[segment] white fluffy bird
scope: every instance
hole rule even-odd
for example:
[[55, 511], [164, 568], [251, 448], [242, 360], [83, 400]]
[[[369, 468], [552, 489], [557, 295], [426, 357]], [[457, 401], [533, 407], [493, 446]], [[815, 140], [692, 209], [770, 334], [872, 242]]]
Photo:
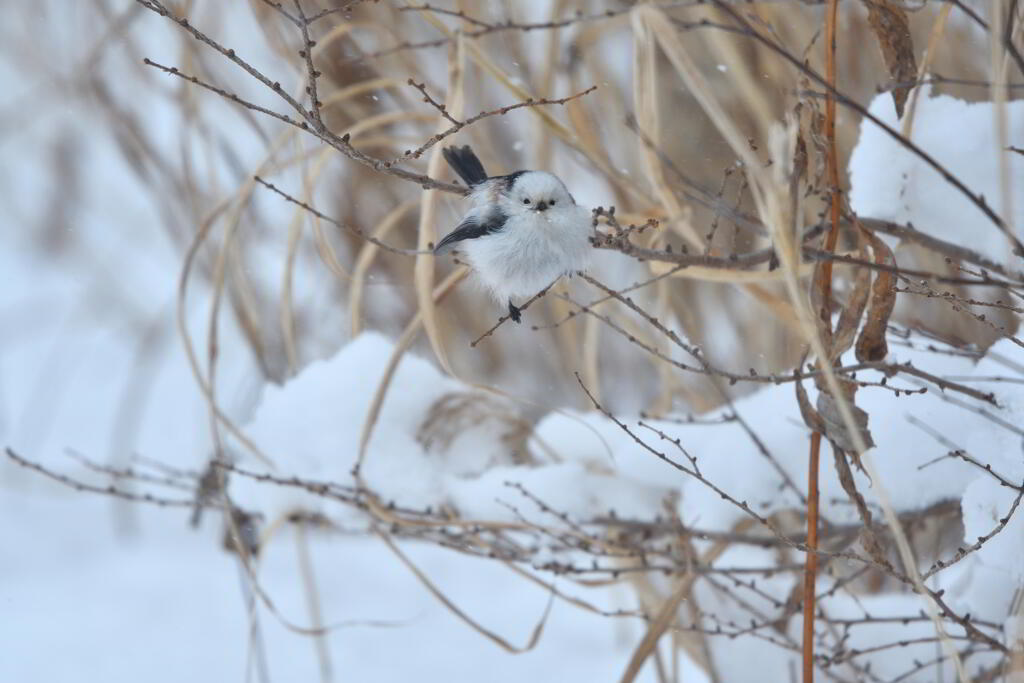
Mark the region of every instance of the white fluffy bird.
[[518, 171], [507, 175], [488, 177], [482, 163], [469, 146], [445, 148], [443, 152], [445, 159], [471, 190], [469, 197], [472, 206], [458, 226], [437, 244], [435, 253], [445, 253], [458, 246], [488, 290], [498, 301], [507, 302], [510, 317], [518, 324], [522, 315], [513, 300], [531, 297], [555, 282], [561, 276], [584, 270], [591, 252], [590, 238], [593, 233], [591, 212], [577, 205], [559, 177], [543, 171]]

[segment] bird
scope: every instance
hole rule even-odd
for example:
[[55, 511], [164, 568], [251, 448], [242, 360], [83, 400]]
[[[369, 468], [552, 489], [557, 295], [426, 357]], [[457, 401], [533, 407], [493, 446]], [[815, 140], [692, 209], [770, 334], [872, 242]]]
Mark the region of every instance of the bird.
[[443, 254], [458, 248], [489, 292], [498, 302], [507, 303], [509, 316], [515, 323], [521, 323], [521, 310], [514, 302], [537, 294], [550, 286], [561, 277], [586, 270], [592, 250], [593, 221], [591, 212], [578, 205], [562, 181], [556, 176], [545, 171], [521, 170], [506, 175], [488, 176], [482, 163], [469, 145], [442, 149], [444, 159], [470, 190], [468, 197], [471, 206], [459, 224], [436, 245], [434, 254]]

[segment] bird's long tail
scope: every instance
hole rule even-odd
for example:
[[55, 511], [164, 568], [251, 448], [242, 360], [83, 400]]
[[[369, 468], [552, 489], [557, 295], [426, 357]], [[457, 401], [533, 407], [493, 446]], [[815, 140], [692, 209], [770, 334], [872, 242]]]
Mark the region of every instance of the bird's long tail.
[[488, 176], [480, 160], [468, 145], [460, 147], [451, 146], [443, 149], [444, 158], [451, 167], [470, 188], [487, 180]]

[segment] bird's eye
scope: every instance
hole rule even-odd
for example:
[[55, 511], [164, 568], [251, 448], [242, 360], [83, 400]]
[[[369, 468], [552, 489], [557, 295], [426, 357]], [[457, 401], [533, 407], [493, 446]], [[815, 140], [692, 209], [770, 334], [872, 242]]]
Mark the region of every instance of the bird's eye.
[[551, 199], [549, 202], [549, 205], [555, 205], [556, 202], [555, 199]]
[[523, 201], [524, 204], [530, 204], [531, 202], [532, 201], [528, 198], [524, 198]]

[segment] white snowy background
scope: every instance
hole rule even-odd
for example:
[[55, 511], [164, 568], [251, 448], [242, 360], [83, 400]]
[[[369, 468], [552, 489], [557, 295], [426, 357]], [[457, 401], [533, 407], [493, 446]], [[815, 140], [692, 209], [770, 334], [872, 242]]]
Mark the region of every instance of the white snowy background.
[[[323, 512], [341, 529], [298, 536], [290, 526], [281, 526], [258, 560], [258, 582], [277, 608], [251, 618], [249, 584], [235, 556], [223, 550], [218, 515], [208, 511], [199, 530], [188, 527], [188, 509], [160, 509], [72, 490], [4, 461], [0, 479], [0, 681], [205, 681], [318, 679], [328, 661], [334, 680], [589, 680], [617, 680], [645, 627], [642, 620], [595, 615], [556, 598], [536, 648], [511, 656], [454, 617], [375, 535], [364, 534], [365, 516], [296, 490], [233, 477], [232, 496], [271, 523], [297, 509]], [[46, 9], [42, 18], [0, 9], [10, 50], [27, 50], [45, 21], [51, 72], [44, 81], [25, 77], [9, 54], [0, 63], [4, 85], [0, 130], [0, 445], [81, 480], [102, 481], [69, 455], [69, 450], [124, 467], [137, 454], [181, 468], [200, 470], [212, 451], [209, 412], [176, 330], [175, 309], [183, 251], [117, 146], [122, 131], [82, 99], [61, 99], [94, 69], [123, 69], [126, 84], [142, 75], [96, 36], [82, 35], [74, 4]], [[705, 486], [642, 450], [616, 425], [594, 411], [551, 410], [534, 425], [528, 464], [508, 451], [500, 437], [508, 425], [497, 419], [479, 419], [448, 444], [428, 450], [417, 435], [439, 397], [477, 389], [445, 376], [431, 360], [409, 353], [398, 366], [367, 449], [362, 475], [381, 498], [417, 508], [448, 506], [467, 519], [543, 521], [545, 515], [508, 484], [516, 481], [547, 504], [580, 520], [613, 512], [623, 518], [650, 519], [672, 506], [684, 523], [709, 532], [728, 532], [744, 514]], [[901, 512], [949, 499], [961, 500], [966, 544], [991, 531], [1012, 505], [1014, 493], [962, 460], [939, 459], [948, 449], [906, 420], [909, 413], [970, 453], [980, 453], [1006, 480], [1024, 481], [1024, 384], [986, 381], [996, 375], [1024, 377], [1024, 352], [1004, 339], [982, 361], [935, 352], [925, 344], [893, 345], [892, 357], [996, 393], [1008, 429], [948, 401], [940, 391], [896, 398], [891, 391], [862, 389], [857, 404], [870, 414], [879, 474]], [[218, 401], [283, 474], [348, 483], [371, 398], [394, 349], [390, 337], [371, 331], [350, 339], [337, 332], [324, 333], [316, 360], [283, 385], [266, 383], [233, 318], [225, 315], [219, 326]], [[906, 222], [1004, 261], [1010, 253], [994, 229], [938, 176], [867, 124], [850, 161], [852, 207], [863, 216]], [[524, 645], [549, 604], [549, 592], [499, 564], [423, 543], [400, 543], [403, 552], [474, 620], [516, 645]], [[800, 504], [736, 422], [704, 427], [648, 421], [685, 445], [707, 478], [762, 514]], [[916, 116], [914, 140], [987, 198], [1000, 196], [991, 105], [923, 94]], [[1024, 518], [1017, 514], [997, 537], [931, 583], [955, 610], [998, 624], [1009, 624], [1011, 600], [1024, 578]], [[804, 482], [807, 435], [788, 384], [762, 388], [733, 406], [793, 480]], [[760, 680], [750, 664], [782, 681], [799, 654], [755, 637], [708, 640], [722, 681]], [[832, 616], [916, 616], [924, 604], [911, 594], [835, 595], [822, 602]], [[170, 102], [133, 100], [129, 92], [112, 93], [171, 151], [179, 145]], [[854, 628], [850, 648], [932, 635], [929, 621], [880, 623]], [[940, 653], [932, 642], [881, 653], [872, 659], [872, 672], [887, 680]], [[609, 611], [636, 609], [636, 594], [622, 587], [588, 589], [555, 578], [556, 587]], [[145, 12], [132, 30], [154, 60], [175, 63], [167, 25]], [[322, 624], [340, 626], [318, 639], [287, 628], [314, 622], [301, 579], [302, 543], [308, 543]], [[205, 349], [210, 291], [196, 280], [183, 316], [196, 348]], [[732, 546], [714, 565], [761, 567], [777, 561], [768, 550]], [[1024, 155], [1011, 161], [1015, 226], [1024, 228]], [[63, 145], [89, 161], [71, 180], [49, 173]], [[702, 608], [742, 622], [746, 613], [706, 588], [697, 590]], [[1010, 143], [1024, 148], [1024, 104], [1008, 106]], [[51, 216], [46, 209], [67, 191], [84, 198], [76, 215]], [[759, 588], [785, 600], [795, 580], [793, 573], [762, 580]], [[845, 499], [830, 465], [822, 467], [822, 501]], [[296, 290], [311, 301], [326, 300], [316, 277], [300, 275]], [[824, 515], [836, 524], [857, 522], [852, 507], [825, 505]], [[241, 151], [249, 134], [226, 107], [223, 120]], [[890, 96], [878, 95], [871, 110], [894, 124]], [[696, 666], [681, 653], [681, 681], [704, 680]], [[266, 280], [279, 280], [280, 258], [266, 258]], [[251, 16], [242, 10], [231, 32], [244, 37]], [[873, 501], [872, 483], [858, 473], [859, 488]], [[798, 621], [782, 637], [799, 644]], [[512, 414], [521, 408], [488, 396]], [[96, 62], [83, 68], [81, 58], [91, 50]], [[283, 249], [284, 234], [265, 249]], [[657, 680], [649, 664], [640, 679]]]

